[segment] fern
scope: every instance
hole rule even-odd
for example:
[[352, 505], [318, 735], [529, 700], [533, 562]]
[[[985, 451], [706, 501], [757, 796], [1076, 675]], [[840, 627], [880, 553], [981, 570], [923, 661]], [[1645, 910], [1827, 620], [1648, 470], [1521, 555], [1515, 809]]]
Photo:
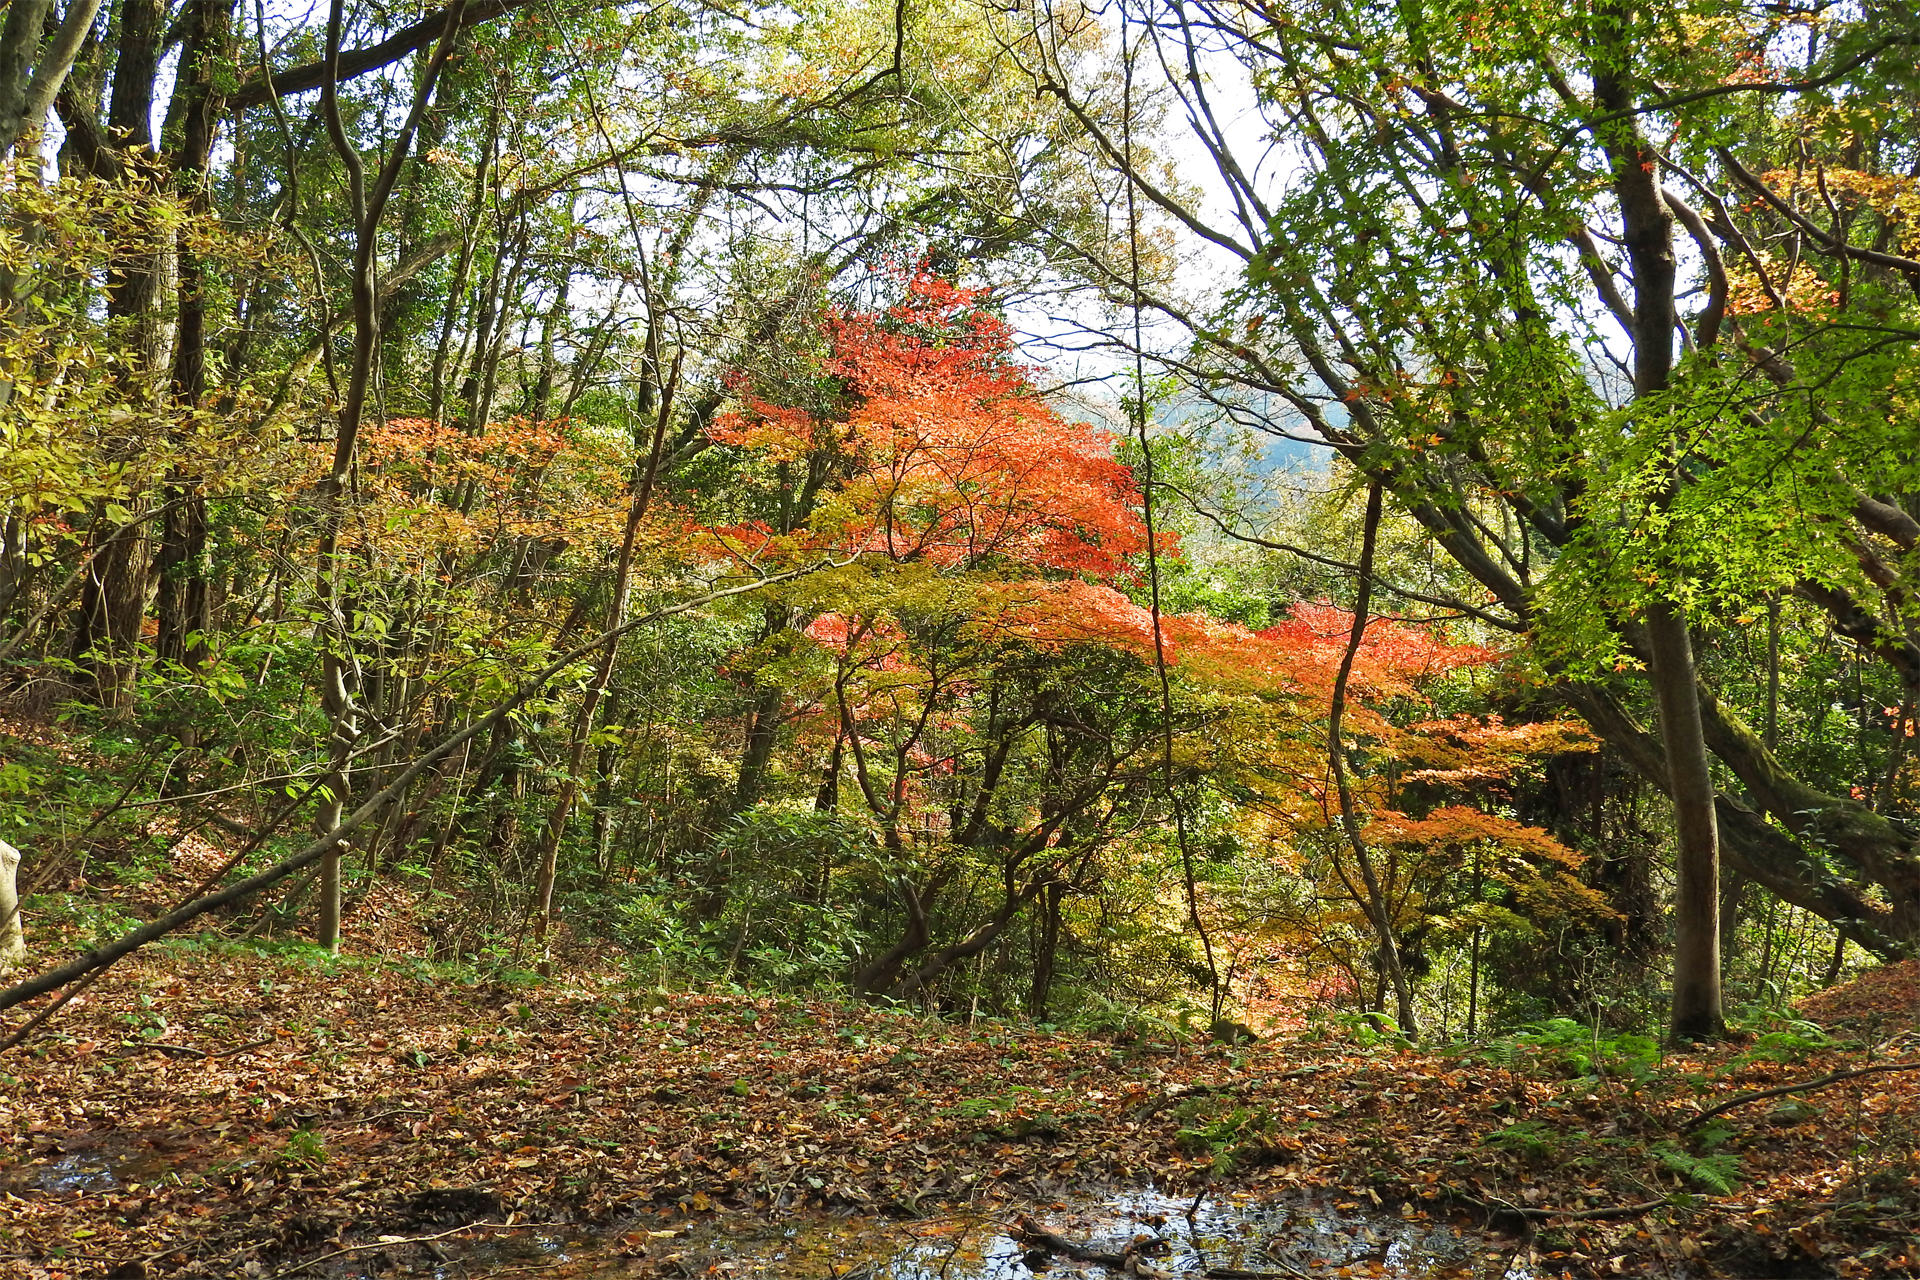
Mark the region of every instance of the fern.
[[1731, 1194], [1740, 1179], [1739, 1158], [1731, 1153], [1717, 1152], [1697, 1157], [1670, 1143], [1663, 1143], [1652, 1151], [1664, 1167], [1683, 1177], [1700, 1189], [1723, 1195]]

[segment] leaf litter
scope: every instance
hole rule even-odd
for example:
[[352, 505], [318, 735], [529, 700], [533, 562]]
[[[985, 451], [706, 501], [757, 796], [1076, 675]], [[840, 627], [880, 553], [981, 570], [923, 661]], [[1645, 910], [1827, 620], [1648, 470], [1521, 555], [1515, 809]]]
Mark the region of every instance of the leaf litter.
[[[1844, 1041], [1806, 1027], [1661, 1060], [1656, 1071], [1597, 1070], [1510, 1043], [1504, 1054], [1415, 1050], [1314, 1031], [1231, 1046], [1127, 1043], [987, 1021], [969, 1027], [833, 999], [652, 992], [610, 975], [525, 987], [459, 980], [406, 964], [290, 957], [192, 944], [149, 950], [125, 962], [0, 1064], [0, 1270], [32, 1280], [78, 1277], [484, 1274], [573, 1266], [555, 1240], [620, 1263], [619, 1275], [798, 1274], [805, 1249], [755, 1253], [720, 1228], [805, 1227], [829, 1276], [855, 1246], [830, 1234], [844, 1221], [887, 1224], [862, 1239], [900, 1242], [945, 1223], [1007, 1223], [1027, 1211], [1060, 1227], [1121, 1202], [1089, 1193], [1145, 1187], [1212, 1205], [1325, 1203], [1330, 1214], [1383, 1215], [1473, 1234], [1534, 1275], [1920, 1275], [1920, 1072], [1888, 1072], [1744, 1104], [1691, 1131], [1684, 1126], [1706, 1106], [1867, 1064], [1920, 1060], [1920, 965], [1892, 966], [1808, 1004], [1857, 1032]], [[1382, 1274], [1383, 1259], [1300, 1256], [1286, 1265], [1313, 1276]]]

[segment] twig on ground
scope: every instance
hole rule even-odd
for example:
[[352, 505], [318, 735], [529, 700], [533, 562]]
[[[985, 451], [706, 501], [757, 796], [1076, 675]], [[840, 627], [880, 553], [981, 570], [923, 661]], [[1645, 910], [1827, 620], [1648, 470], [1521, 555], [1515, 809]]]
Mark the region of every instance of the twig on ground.
[[118, 1046], [123, 1049], [138, 1051], [149, 1050], [199, 1059], [206, 1059], [212, 1056], [207, 1051], [190, 1046], [157, 1041], [124, 1041]]
[[268, 1280], [280, 1280], [337, 1258], [368, 1252], [414, 1245], [428, 1244], [470, 1231], [521, 1230], [560, 1224], [509, 1221], [471, 1223], [431, 1234], [411, 1237], [391, 1237], [343, 1248], [308, 1259], [273, 1274]]
[[1671, 1207], [1672, 1201], [1668, 1199], [1656, 1199], [1632, 1204], [1578, 1209], [1539, 1208], [1524, 1206], [1496, 1197], [1485, 1200], [1463, 1196], [1450, 1197], [1454, 1202], [1477, 1208], [1491, 1214], [1520, 1218], [1529, 1221], [1598, 1221], [1637, 1217], [1661, 1208]]
[[[1074, 1261], [1098, 1265], [1124, 1274], [1145, 1277], [1163, 1277], [1175, 1274], [1153, 1266], [1143, 1256], [1146, 1246], [1164, 1242], [1158, 1237], [1146, 1237], [1136, 1241], [1119, 1254], [1094, 1249], [1064, 1237], [1023, 1214], [1011, 1224], [1014, 1237], [1019, 1242]], [[1257, 1271], [1223, 1266], [1209, 1266], [1197, 1272], [1178, 1273], [1187, 1276], [1196, 1275], [1208, 1280], [1307, 1280], [1305, 1273], [1290, 1269]]]
[[434, 1114], [431, 1110], [420, 1108], [398, 1108], [375, 1113], [367, 1116], [357, 1117], [341, 1122], [362, 1125], [370, 1124], [376, 1121], [402, 1115], [415, 1115], [430, 1116]]
[[1717, 1116], [1750, 1102], [1818, 1089], [1847, 1080], [1877, 1074], [1920, 1070], [1920, 1061], [1910, 1062], [1886, 1063], [1834, 1072], [1815, 1079], [1739, 1095], [1704, 1110], [1688, 1118], [1680, 1126], [1682, 1131], [1690, 1130]]
[[218, 1051], [208, 1051], [192, 1046], [160, 1041], [121, 1041], [118, 1048], [136, 1052], [151, 1050], [201, 1060], [217, 1060], [266, 1046], [274, 1042], [271, 1037], [246, 1044]]

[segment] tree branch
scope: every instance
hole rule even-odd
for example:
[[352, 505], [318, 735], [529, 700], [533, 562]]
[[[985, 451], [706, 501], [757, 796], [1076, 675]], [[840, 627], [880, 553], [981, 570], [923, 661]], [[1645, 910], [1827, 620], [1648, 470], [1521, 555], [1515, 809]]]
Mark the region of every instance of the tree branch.
[[1911, 1062], [1885, 1063], [1847, 1070], [1833, 1072], [1815, 1079], [1739, 1095], [1704, 1110], [1687, 1119], [1681, 1126], [1682, 1131], [1689, 1131], [1722, 1114], [1754, 1101], [1814, 1090], [1851, 1079], [1877, 1074], [1920, 1070], [1920, 1061]]
[[[449, 12], [459, 8], [459, 0], [367, 48], [343, 52], [338, 55], [336, 85], [389, 65], [426, 45], [446, 30]], [[276, 73], [271, 79], [253, 79], [228, 97], [228, 106], [236, 109], [266, 104], [273, 95], [284, 96], [321, 87], [328, 82], [328, 64], [325, 59]], [[458, 15], [458, 30], [463, 30], [525, 7], [533, 0], [477, 0]]]

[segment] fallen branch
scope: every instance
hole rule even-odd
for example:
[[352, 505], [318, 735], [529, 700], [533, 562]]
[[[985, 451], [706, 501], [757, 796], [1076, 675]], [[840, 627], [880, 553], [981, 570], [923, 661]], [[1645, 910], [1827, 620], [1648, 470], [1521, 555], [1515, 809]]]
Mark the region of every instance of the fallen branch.
[[1651, 1200], [1632, 1204], [1578, 1209], [1537, 1208], [1519, 1205], [1497, 1198], [1490, 1202], [1459, 1195], [1448, 1198], [1454, 1202], [1476, 1208], [1488, 1214], [1518, 1218], [1528, 1221], [1593, 1221], [1616, 1220], [1637, 1217], [1662, 1208], [1673, 1207], [1670, 1199]]
[[[1023, 1214], [1012, 1223], [1014, 1238], [1023, 1245], [1078, 1262], [1102, 1266], [1122, 1274], [1151, 1278], [1165, 1278], [1177, 1274], [1154, 1266], [1143, 1256], [1150, 1246], [1166, 1243], [1160, 1236], [1143, 1234], [1120, 1253], [1101, 1251], [1062, 1236]], [[1195, 1272], [1176, 1273], [1183, 1276], [1199, 1276], [1209, 1280], [1307, 1280], [1306, 1274], [1291, 1269], [1258, 1271], [1223, 1266], [1211, 1267]]]
[[210, 1051], [191, 1046], [158, 1041], [124, 1041], [119, 1044], [119, 1048], [135, 1052], [150, 1051], [175, 1054], [185, 1057], [211, 1061], [232, 1056], [271, 1044], [274, 1039], [268, 1038], [222, 1050]]
[[1738, 1095], [1692, 1116], [1680, 1126], [1683, 1132], [1697, 1127], [1712, 1118], [1750, 1102], [1814, 1090], [1847, 1080], [1877, 1074], [1920, 1070], [1920, 1061], [1910, 1062], [1886, 1063], [1834, 1072], [1816, 1079]]
[[159, 1042], [128, 1041], [120, 1043], [119, 1048], [136, 1051], [151, 1051], [204, 1060], [212, 1056], [206, 1051], [190, 1046]]
[[1043, 1250], [1052, 1255], [1138, 1275], [1139, 1249], [1132, 1245], [1123, 1253], [1104, 1252], [1065, 1238], [1023, 1214], [1013, 1224], [1015, 1237], [1020, 1243]]
[[503, 1223], [482, 1222], [463, 1225], [432, 1234], [412, 1237], [387, 1237], [368, 1243], [345, 1247], [304, 1261], [275, 1273], [268, 1280], [280, 1280], [334, 1259], [362, 1253], [419, 1244], [428, 1244], [469, 1231], [494, 1230], [519, 1230], [552, 1224], [507, 1222]]

